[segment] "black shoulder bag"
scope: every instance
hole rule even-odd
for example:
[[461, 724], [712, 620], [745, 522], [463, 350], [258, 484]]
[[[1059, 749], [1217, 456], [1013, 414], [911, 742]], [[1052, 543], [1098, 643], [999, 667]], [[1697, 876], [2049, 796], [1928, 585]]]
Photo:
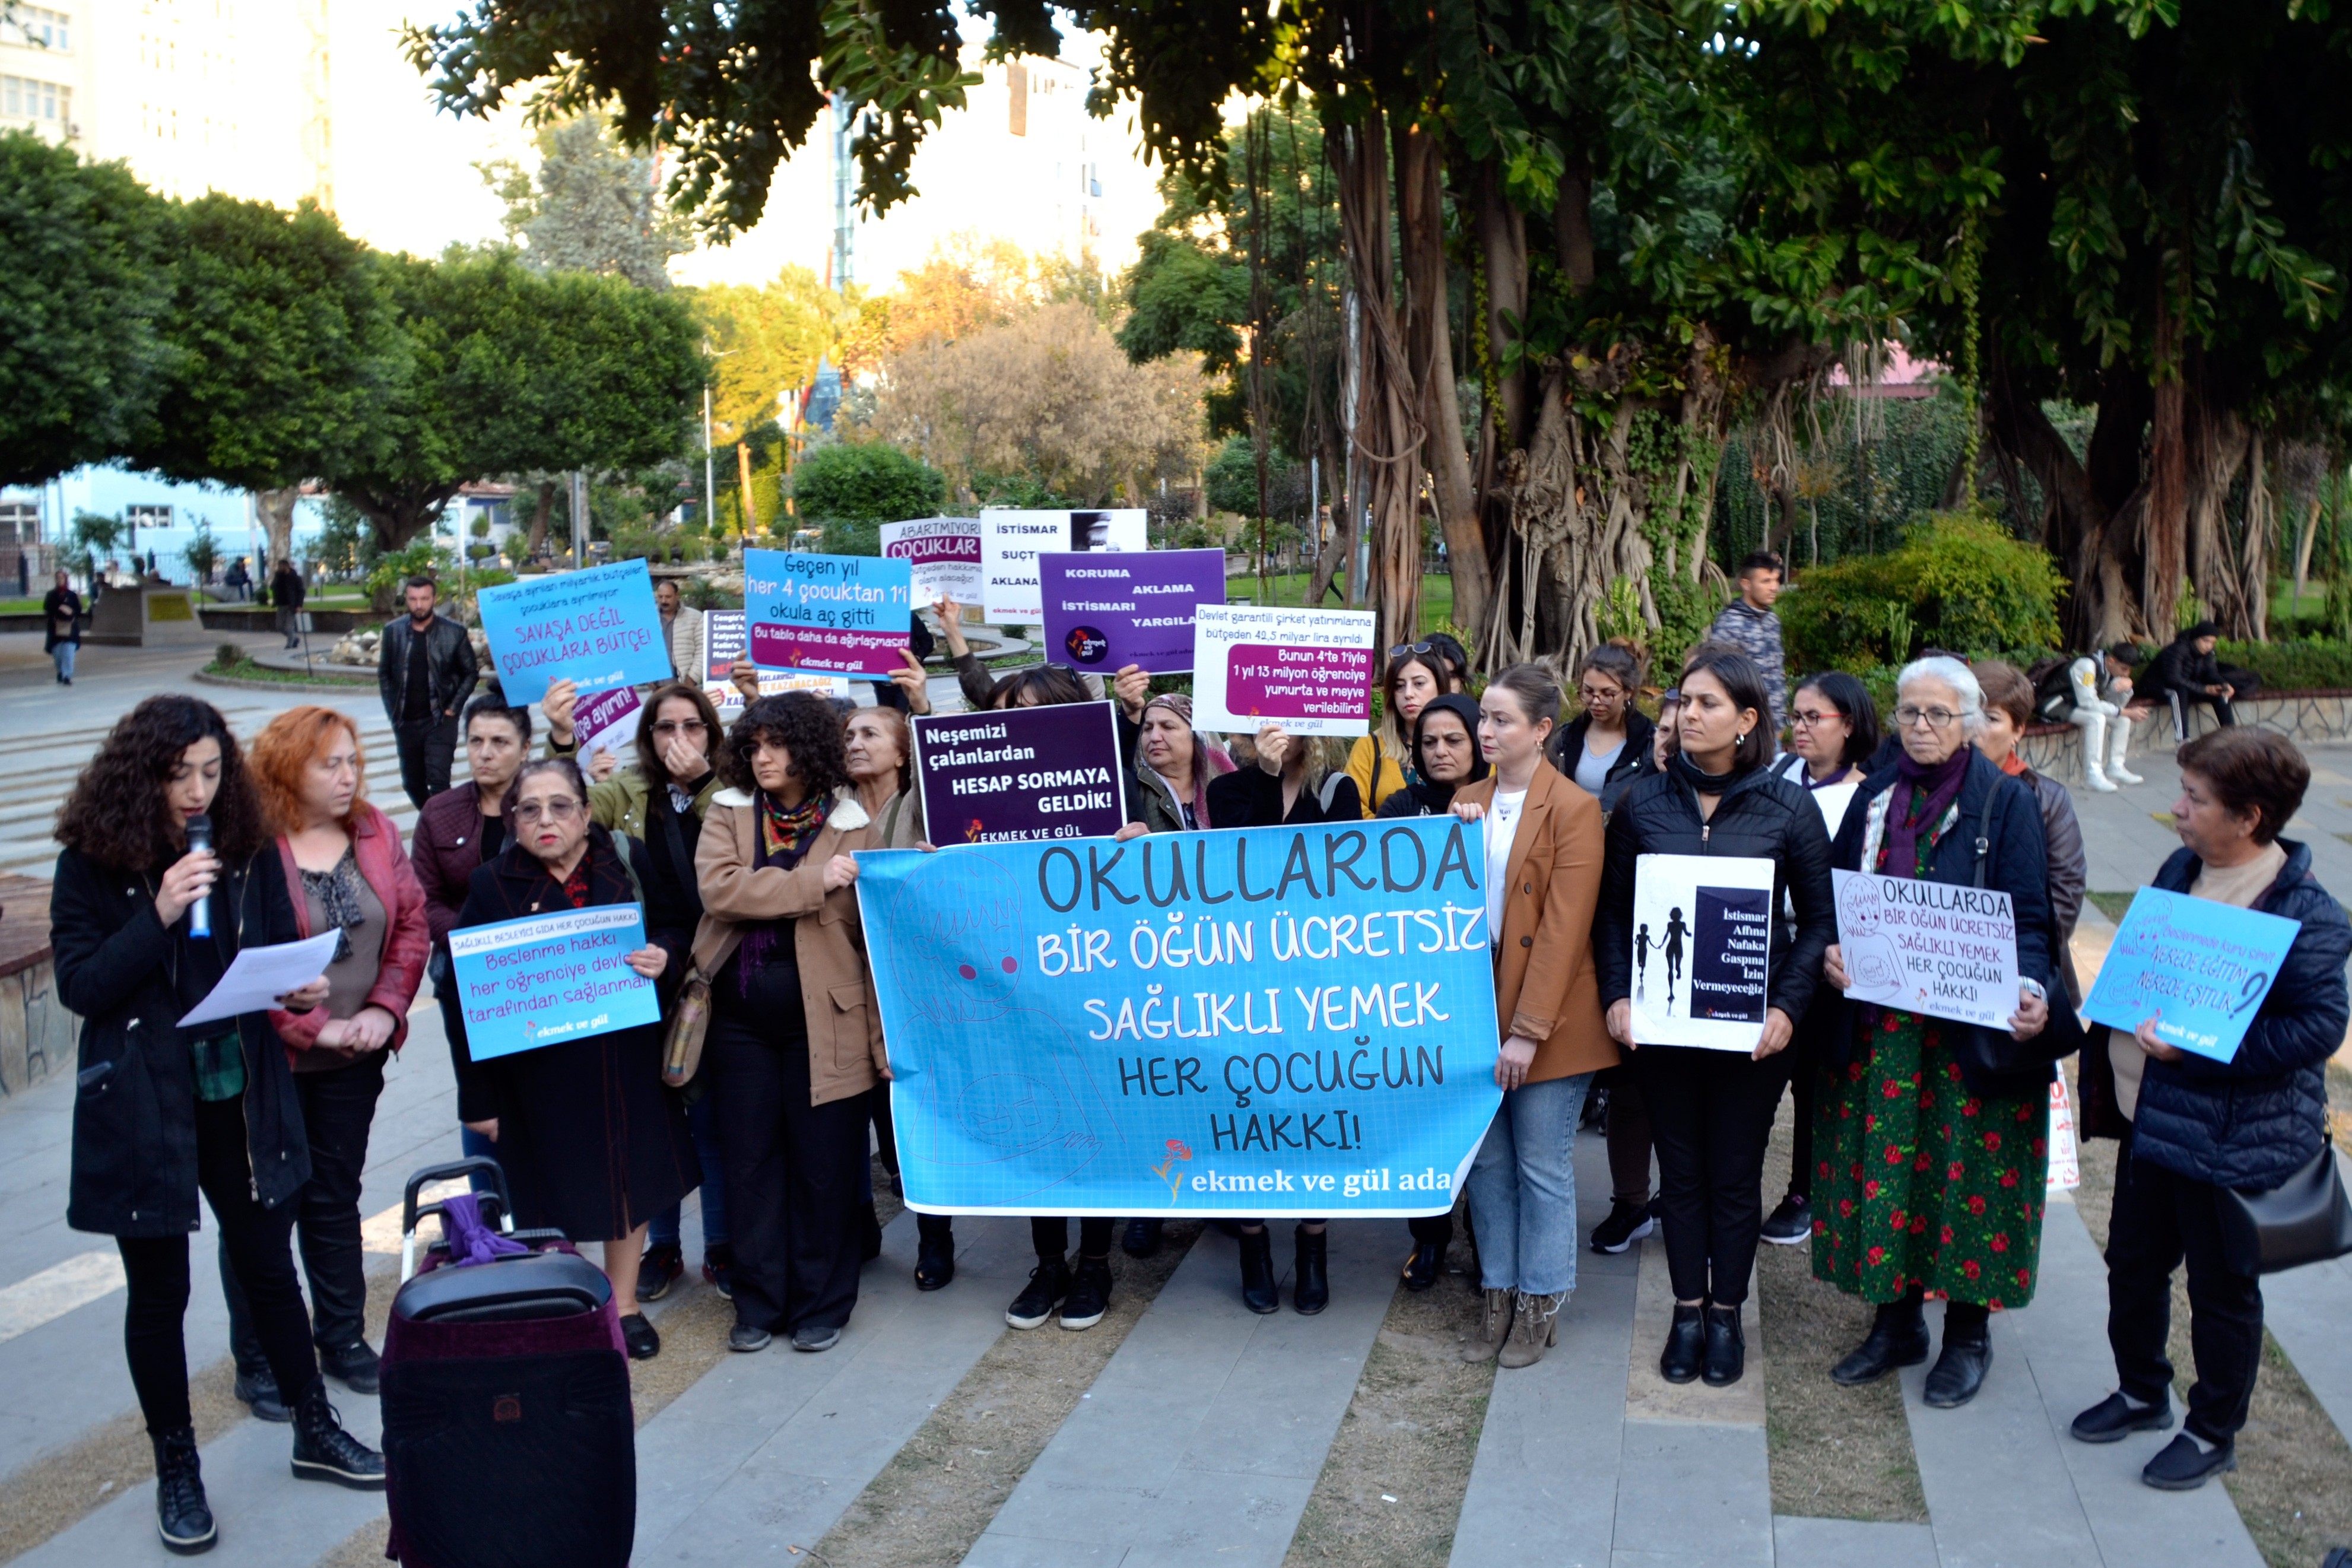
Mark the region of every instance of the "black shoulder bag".
[[2260, 1193], [2221, 1188], [2218, 1206], [2224, 1258], [2232, 1272], [2249, 1276], [2266, 1274], [2352, 1255], [2352, 1193], [2348, 1194], [2340, 1160], [2323, 1129], [2322, 1146], [2316, 1156], [2276, 1188]]

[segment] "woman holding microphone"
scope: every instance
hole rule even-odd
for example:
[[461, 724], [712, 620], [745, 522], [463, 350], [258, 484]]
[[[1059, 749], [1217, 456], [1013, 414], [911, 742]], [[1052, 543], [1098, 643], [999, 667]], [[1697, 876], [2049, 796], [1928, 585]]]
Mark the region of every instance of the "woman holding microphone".
[[1483, 824], [1486, 926], [1496, 964], [1496, 1012], [1504, 1037], [1495, 1072], [1503, 1100], [1473, 1163], [1467, 1185], [1486, 1295], [1478, 1335], [1462, 1351], [1465, 1360], [1517, 1368], [1538, 1362], [1556, 1339], [1558, 1316], [1575, 1283], [1577, 1223], [1572, 1148], [1583, 1102], [1595, 1071], [1616, 1065], [1619, 1054], [1603, 1031], [1591, 934], [1601, 875], [1602, 817], [1598, 800], [1546, 763], [1545, 748], [1558, 714], [1559, 688], [1541, 667], [1522, 662], [1496, 673], [1481, 698], [1478, 742], [1493, 774], [1456, 788], [1450, 809], [1464, 821]]
[[[326, 1396], [289, 1249], [296, 1199], [310, 1174], [310, 1156], [286, 1052], [263, 1010], [184, 1028], [173, 1023], [203, 1003], [242, 949], [296, 941], [299, 930], [283, 876], [259, 855], [268, 845], [253, 784], [224, 718], [207, 703], [181, 695], [150, 696], [113, 728], [58, 814], [59, 857], [50, 899], [58, 996], [82, 1019], [67, 1220], [74, 1229], [116, 1237], [127, 1283], [124, 1346], [156, 1458], [158, 1533], [173, 1552], [208, 1551], [217, 1537], [203, 1485], [189, 1400], [183, 1321], [190, 1292], [189, 1235], [199, 1226], [198, 1191], [209, 1201], [282, 1396], [294, 1413], [293, 1473], [372, 1489], [384, 1485], [382, 1457], [345, 1434]], [[329, 997], [323, 975], [275, 1000], [285, 1013], [305, 1015]]]
[[[1608, 829], [1607, 869], [1594, 935], [1611, 1035], [1631, 1051], [1661, 1166], [1659, 1201], [1675, 1303], [1660, 1370], [1668, 1382], [1728, 1385], [1744, 1375], [1744, 1337], [1740, 1319], [1760, 1237], [1762, 1157], [1787, 1068], [1779, 1058], [1813, 994], [1823, 953], [1835, 933], [1828, 840], [1819, 811], [1801, 787], [1773, 774], [1770, 709], [1761, 671], [1743, 653], [1707, 644], [1694, 655], [1679, 680], [1679, 749], [1664, 774], [1639, 780], [1622, 797]], [[1753, 1052], [1663, 1045], [1636, 1038], [1632, 1019], [1633, 917], [1638, 861], [1644, 855], [1735, 857], [1770, 860], [1774, 868], [1764, 1023]]]

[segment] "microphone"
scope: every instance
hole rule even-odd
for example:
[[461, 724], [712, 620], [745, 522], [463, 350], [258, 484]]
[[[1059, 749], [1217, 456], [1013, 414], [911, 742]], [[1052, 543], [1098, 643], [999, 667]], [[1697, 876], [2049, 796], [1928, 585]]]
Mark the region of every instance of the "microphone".
[[[214, 847], [212, 822], [208, 815], [198, 815], [189, 819], [186, 826], [187, 846], [191, 853], [210, 852]], [[194, 900], [189, 909], [191, 936], [207, 938], [212, 934], [209, 915], [209, 896]]]

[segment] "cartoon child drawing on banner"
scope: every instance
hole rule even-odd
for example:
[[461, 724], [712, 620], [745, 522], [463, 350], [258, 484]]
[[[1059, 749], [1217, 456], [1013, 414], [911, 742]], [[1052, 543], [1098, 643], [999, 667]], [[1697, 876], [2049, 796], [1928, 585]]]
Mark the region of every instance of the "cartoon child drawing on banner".
[[1646, 1001], [1646, 963], [1648, 954], [1653, 945], [1648, 923], [1644, 922], [1636, 927], [1634, 958], [1637, 973], [1636, 1001]]
[[1850, 984], [1846, 994], [1856, 999], [1885, 1003], [1903, 1000], [1905, 966], [1892, 938], [1883, 929], [1883, 907], [1880, 888], [1873, 877], [1856, 877], [1846, 882], [1840, 911], [1840, 931]]

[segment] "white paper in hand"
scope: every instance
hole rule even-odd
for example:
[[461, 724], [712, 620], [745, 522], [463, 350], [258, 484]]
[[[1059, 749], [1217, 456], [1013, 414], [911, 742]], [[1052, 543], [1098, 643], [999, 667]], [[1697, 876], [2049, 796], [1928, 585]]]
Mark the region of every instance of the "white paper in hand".
[[320, 978], [335, 953], [339, 931], [329, 931], [310, 938], [289, 943], [243, 949], [205, 999], [178, 1021], [182, 1027], [228, 1019], [248, 1012], [268, 1010], [276, 1006], [276, 998]]

